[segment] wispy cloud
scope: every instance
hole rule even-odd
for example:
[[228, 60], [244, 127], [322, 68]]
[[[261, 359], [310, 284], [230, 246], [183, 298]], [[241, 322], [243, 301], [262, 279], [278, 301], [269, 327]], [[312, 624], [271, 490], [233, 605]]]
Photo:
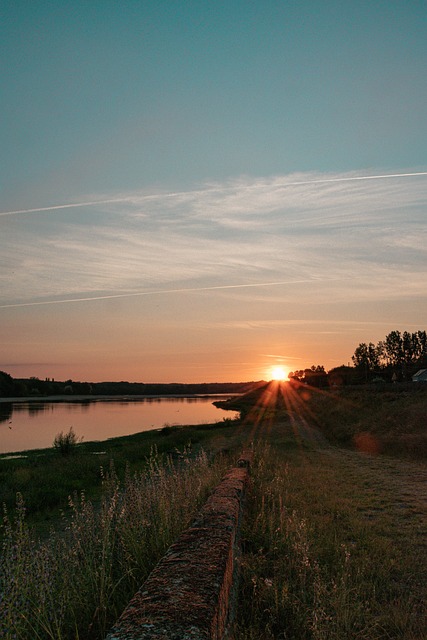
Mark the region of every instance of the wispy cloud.
[[[250, 183], [246, 181], [233, 182], [225, 185], [225, 189], [231, 192], [236, 191], [236, 185], [239, 192], [243, 187], [252, 191], [264, 190], [266, 186], [271, 196], [291, 187], [298, 187], [310, 185], [329, 184], [357, 181], [392, 179], [427, 176], [427, 172], [409, 172], [405, 173], [397, 173], [366, 175], [349, 174], [345, 175], [328, 177], [316, 177], [316, 174], [309, 174], [304, 178], [298, 179], [296, 173], [287, 178], [280, 177], [264, 182], [257, 181]], [[169, 192], [157, 194], [148, 194], [137, 196], [118, 197], [104, 200], [100, 199], [64, 204], [6, 211], [0, 212], [0, 216], [6, 216], [39, 212], [53, 211], [65, 209], [129, 202], [152, 202], [159, 201], [172, 200], [176, 202], [185, 203], [207, 194], [219, 194], [224, 193], [224, 186], [219, 185], [186, 192]]]
[[353, 172], [342, 174], [297, 174], [258, 179], [243, 178], [219, 184], [209, 184], [187, 192], [136, 192], [86, 198], [82, 202], [3, 212], [0, 224], [0, 307], [92, 300], [181, 292], [210, 291], [220, 293], [232, 288], [244, 294], [246, 289], [260, 296], [261, 289], [300, 283], [311, 296], [330, 294], [339, 297], [385, 298], [400, 295], [425, 295], [424, 277], [427, 254], [425, 209], [427, 202], [427, 172], [407, 172], [377, 175], [359, 175]]

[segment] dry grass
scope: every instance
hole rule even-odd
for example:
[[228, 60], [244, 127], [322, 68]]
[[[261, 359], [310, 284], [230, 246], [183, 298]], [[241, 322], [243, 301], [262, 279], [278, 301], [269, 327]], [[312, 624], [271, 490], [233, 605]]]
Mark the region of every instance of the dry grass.
[[299, 428], [296, 416], [291, 420], [269, 426], [264, 437], [260, 426], [253, 475], [253, 488], [243, 532], [242, 578], [237, 620], [234, 631], [234, 640], [283, 638], [339, 640], [357, 638], [365, 640], [393, 639], [422, 640], [427, 626], [427, 560], [426, 543], [427, 521], [426, 496], [427, 478], [425, 465], [384, 458], [335, 448], [310, 436], [303, 419]]
[[53, 531], [48, 539], [37, 545], [26, 523], [24, 503], [20, 497], [12, 520], [5, 513], [3, 549], [0, 565], [0, 637], [9, 640], [74, 640], [103, 639], [107, 631], [164, 552], [186, 526], [211, 489], [218, 482], [228, 463], [220, 457], [211, 463], [202, 451], [196, 458], [183, 455], [178, 466], [161, 464], [155, 454], [151, 457], [148, 470], [127, 477], [121, 484], [112, 468], [104, 477], [104, 493], [101, 503], [95, 507], [82, 493], [70, 500], [70, 514], [65, 521], [65, 532], [60, 533]]

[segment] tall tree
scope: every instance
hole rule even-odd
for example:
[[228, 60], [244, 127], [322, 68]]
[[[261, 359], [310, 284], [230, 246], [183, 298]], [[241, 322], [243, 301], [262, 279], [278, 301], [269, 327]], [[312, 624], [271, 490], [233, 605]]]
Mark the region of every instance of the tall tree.
[[400, 332], [396, 330], [389, 333], [386, 337], [383, 343], [384, 351], [384, 357], [386, 358], [387, 364], [393, 367], [398, 366], [402, 364], [404, 359], [403, 350], [403, 340], [402, 336]]
[[416, 362], [422, 365], [427, 363], [427, 335], [426, 331], [422, 331], [418, 330], [418, 331], [412, 334], [413, 347], [414, 351], [414, 357]]
[[371, 342], [368, 344], [364, 343], [360, 343], [356, 349], [352, 358], [354, 366], [366, 372], [367, 375], [372, 372], [380, 368], [380, 358], [382, 350], [381, 346], [376, 346]]

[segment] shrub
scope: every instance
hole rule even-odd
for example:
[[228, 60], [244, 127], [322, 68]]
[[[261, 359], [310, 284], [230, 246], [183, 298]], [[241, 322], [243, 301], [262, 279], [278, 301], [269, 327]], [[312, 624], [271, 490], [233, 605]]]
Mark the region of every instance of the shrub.
[[53, 444], [53, 446], [61, 455], [66, 456], [70, 455], [75, 448], [78, 443], [82, 441], [83, 438], [78, 438], [73, 429], [73, 427], [70, 427], [69, 431], [65, 433], [61, 431], [60, 433], [56, 435]]

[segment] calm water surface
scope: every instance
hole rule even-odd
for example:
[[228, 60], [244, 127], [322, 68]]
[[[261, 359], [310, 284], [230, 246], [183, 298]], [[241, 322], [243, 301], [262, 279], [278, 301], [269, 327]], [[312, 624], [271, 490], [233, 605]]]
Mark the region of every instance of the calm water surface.
[[224, 396], [199, 398], [148, 398], [136, 400], [100, 400], [88, 402], [35, 402], [0, 403], [0, 453], [9, 453], [52, 446], [55, 437], [60, 431], [67, 432], [71, 426], [78, 437], [83, 437], [83, 441], [95, 441], [161, 428], [166, 424], [175, 425], [185, 425], [219, 422], [224, 418], [233, 418], [238, 414], [216, 408], [211, 402]]

